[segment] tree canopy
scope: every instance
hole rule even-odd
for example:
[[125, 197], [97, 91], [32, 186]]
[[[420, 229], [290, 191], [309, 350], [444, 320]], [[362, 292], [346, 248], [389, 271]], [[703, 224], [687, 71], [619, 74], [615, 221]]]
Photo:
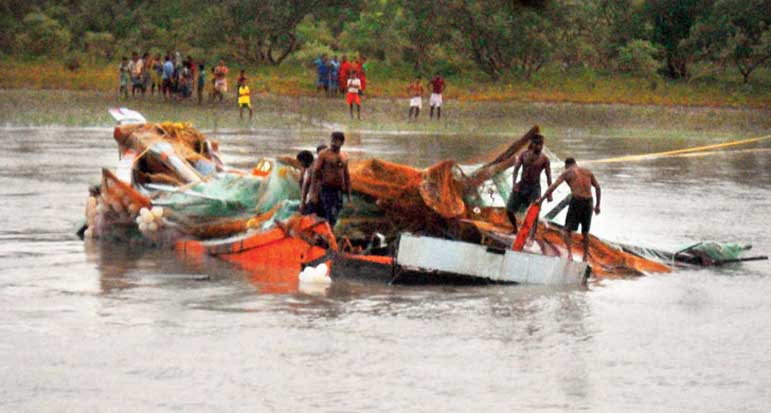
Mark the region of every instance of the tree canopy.
[[311, 57], [323, 53], [353, 53], [418, 72], [478, 70], [495, 79], [510, 73], [528, 78], [548, 64], [567, 70], [576, 67], [593, 67], [646, 75], [658, 72], [673, 78], [688, 77], [693, 63], [706, 62], [722, 67], [735, 66], [746, 83], [752, 72], [771, 63], [771, 0], [438, 0], [428, 1], [392, 0], [266, 0], [257, 2], [244, 0], [154, 2], [146, 0], [8, 0], [0, 3], [0, 54], [21, 56], [87, 54], [111, 61], [132, 51], [178, 51], [208, 60], [224, 58], [251, 65], [280, 65], [289, 60], [312, 61]]

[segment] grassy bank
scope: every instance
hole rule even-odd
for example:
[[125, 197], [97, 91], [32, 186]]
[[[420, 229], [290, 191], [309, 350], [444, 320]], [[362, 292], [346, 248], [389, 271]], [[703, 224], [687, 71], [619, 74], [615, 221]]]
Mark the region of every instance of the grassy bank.
[[[689, 82], [629, 76], [585, 70], [563, 72], [554, 68], [546, 68], [529, 80], [514, 76], [494, 82], [481, 73], [468, 73], [447, 77], [447, 100], [479, 102], [539, 102], [593, 104], [625, 104], [644, 105], [765, 108], [771, 107], [771, 70], [759, 70], [753, 74], [752, 81], [745, 85], [736, 74], [726, 73], [719, 76], [701, 76]], [[0, 63], [0, 89], [49, 89], [98, 92], [108, 95], [117, 93], [117, 64], [84, 63], [77, 71], [67, 70], [61, 62], [36, 60], [23, 62], [9, 59]], [[251, 88], [254, 93], [296, 97], [316, 95], [313, 69], [287, 64], [279, 67], [265, 66], [247, 70]], [[406, 96], [406, 85], [410, 78], [410, 73], [373, 62], [369, 68], [367, 94], [372, 97], [389, 98], [401, 98]], [[234, 66], [231, 73], [233, 82], [239, 68]]]
[[189, 122], [203, 130], [234, 129], [251, 130], [272, 129], [369, 131], [430, 134], [461, 134], [471, 136], [487, 134], [518, 134], [537, 123], [546, 131], [580, 129], [617, 136], [662, 137], [712, 134], [729, 137], [763, 136], [771, 131], [771, 112], [767, 109], [741, 109], [592, 104], [467, 101], [449, 100], [445, 106], [442, 121], [429, 120], [424, 110], [418, 123], [406, 123], [407, 109], [404, 99], [375, 98], [367, 96], [363, 103], [362, 121], [350, 120], [343, 99], [279, 96], [261, 93], [253, 98], [254, 116], [252, 120], [240, 120], [234, 99], [221, 104], [198, 104], [191, 102], [165, 102], [156, 97], [117, 100], [113, 94], [86, 91], [0, 90], [0, 125], [13, 126], [93, 126], [108, 127], [115, 124], [107, 112], [108, 107], [126, 106], [141, 112], [152, 121], [170, 121]]

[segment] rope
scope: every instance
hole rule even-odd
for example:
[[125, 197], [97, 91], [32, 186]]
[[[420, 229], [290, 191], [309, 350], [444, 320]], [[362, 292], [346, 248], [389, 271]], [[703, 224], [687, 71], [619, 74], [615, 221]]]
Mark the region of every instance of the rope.
[[672, 156], [705, 151], [729, 147], [744, 145], [763, 141], [771, 139], [771, 135], [769, 135], [760, 137], [709, 145], [698, 147], [675, 150], [646, 154], [634, 155], [630, 155], [619, 157], [596, 160], [583, 161], [583, 164], [589, 164], [612, 163], [653, 159], [663, 157]]

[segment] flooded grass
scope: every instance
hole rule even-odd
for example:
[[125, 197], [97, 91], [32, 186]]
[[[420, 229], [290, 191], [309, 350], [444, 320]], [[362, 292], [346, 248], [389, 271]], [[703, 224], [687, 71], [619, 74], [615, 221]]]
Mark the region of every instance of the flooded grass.
[[124, 100], [96, 92], [37, 90], [0, 90], [0, 124], [8, 126], [47, 126], [109, 127], [115, 124], [107, 112], [108, 107], [124, 106], [142, 112], [150, 121], [167, 121], [188, 122], [203, 130], [309, 129], [314, 130], [374, 131], [385, 133], [444, 135], [449, 134], [466, 134], [476, 136], [488, 134], [518, 134], [535, 124], [541, 125], [545, 134], [570, 134], [570, 129], [580, 129], [593, 133], [634, 138], [656, 138], [716, 135], [734, 138], [764, 135], [771, 131], [771, 109], [741, 109], [592, 104], [446, 101], [442, 121], [430, 120], [425, 106], [418, 122], [407, 123], [407, 103], [404, 99], [364, 98], [361, 121], [349, 119], [348, 109], [341, 98], [291, 97], [262, 94], [253, 97], [254, 118], [241, 120], [233, 98], [223, 103], [165, 102], [158, 97], [132, 98]]

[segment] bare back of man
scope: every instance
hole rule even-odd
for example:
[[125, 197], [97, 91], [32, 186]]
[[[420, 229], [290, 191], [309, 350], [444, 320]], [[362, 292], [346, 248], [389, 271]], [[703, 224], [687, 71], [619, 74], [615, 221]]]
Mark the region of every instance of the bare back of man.
[[[600, 213], [601, 190], [600, 185], [591, 171], [578, 166], [573, 158], [567, 158], [565, 164], [566, 169], [536, 202], [541, 202], [553, 192], [564, 180], [571, 189], [572, 197], [569, 204], [563, 236], [567, 247], [568, 258], [572, 259], [571, 245], [572, 241], [572, 232], [577, 231], [580, 225], [582, 234], [583, 260], [587, 261], [589, 244], [589, 234], [593, 211], [595, 215]], [[594, 187], [596, 195], [596, 203], [593, 209], [592, 187]]]
[[584, 199], [592, 199], [592, 181], [595, 179], [593, 173], [587, 169], [576, 166], [566, 171], [564, 179], [570, 188], [572, 196], [575, 198]]

